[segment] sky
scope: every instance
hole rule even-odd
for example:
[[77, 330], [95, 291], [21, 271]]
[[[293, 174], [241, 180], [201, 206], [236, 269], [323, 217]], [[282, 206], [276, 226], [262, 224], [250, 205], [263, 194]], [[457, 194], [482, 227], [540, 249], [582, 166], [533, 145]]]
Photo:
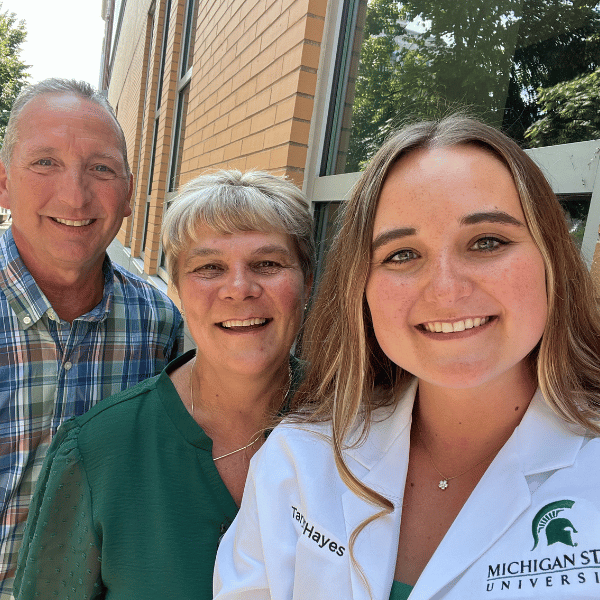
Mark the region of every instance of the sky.
[[0, 0], [2, 14], [6, 11], [15, 13], [18, 20], [25, 20], [27, 38], [22, 46], [21, 59], [30, 66], [29, 71], [31, 84], [49, 77], [73, 78], [86, 81], [98, 88], [101, 55], [105, 24], [101, 14], [102, 0]]

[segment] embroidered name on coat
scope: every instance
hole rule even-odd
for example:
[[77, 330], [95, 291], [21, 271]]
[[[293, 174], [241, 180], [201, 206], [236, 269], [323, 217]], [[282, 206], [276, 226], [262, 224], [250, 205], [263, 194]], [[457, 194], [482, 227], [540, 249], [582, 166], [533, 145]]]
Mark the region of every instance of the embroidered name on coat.
[[303, 534], [316, 543], [321, 548], [327, 548], [330, 552], [334, 553], [338, 556], [343, 556], [345, 551], [345, 547], [338, 544], [315, 529], [314, 525], [309, 524], [304, 516], [300, 513], [296, 507], [292, 506], [292, 516], [300, 525]]

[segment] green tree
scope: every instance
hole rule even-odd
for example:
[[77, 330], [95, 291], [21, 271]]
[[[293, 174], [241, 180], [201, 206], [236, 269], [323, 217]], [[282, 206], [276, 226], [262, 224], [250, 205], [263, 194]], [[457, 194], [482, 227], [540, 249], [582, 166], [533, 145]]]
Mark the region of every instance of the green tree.
[[530, 126], [524, 134], [530, 146], [535, 147], [566, 143], [600, 138], [600, 67], [591, 73], [547, 88], [538, 88], [539, 105], [544, 115]]
[[23, 63], [20, 57], [20, 48], [26, 37], [25, 21], [18, 21], [15, 14], [7, 11], [1, 12], [2, 6], [0, 2], [0, 144], [3, 139], [10, 111], [15, 98], [26, 83], [29, 76], [27, 72], [28, 66]]
[[371, 0], [368, 5], [364, 26], [364, 36], [360, 54], [360, 68], [354, 85], [355, 89], [352, 111], [352, 135], [350, 139], [345, 171], [350, 172], [362, 169], [365, 158], [373, 155], [381, 144], [389, 125], [397, 110], [395, 94], [397, 73], [395, 57], [399, 47], [396, 38], [402, 34], [403, 28], [399, 21], [399, 11], [396, 3], [389, 0]]
[[[543, 118], [552, 102], [557, 102], [561, 92], [570, 95], [570, 111], [584, 97], [571, 89], [578, 89], [588, 81], [593, 88], [595, 78], [585, 79], [600, 67], [600, 4], [596, 0], [439, 0], [368, 0], [362, 48], [353, 104], [353, 119], [345, 171], [361, 170], [389, 132], [407, 120], [439, 117], [452, 111], [463, 108], [490, 123], [501, 127], [517, 141], [527, 144], [537, 143], [533, 134], [524, 134], [536, 122]], [[560, 119], [545, 119], [543, 127], [567, 127], [569, 138], [579, 135], [586, 140], [592, 128], [578, 128]], [[595, 90], [590, 89], [585, 101], [590, 103]]]

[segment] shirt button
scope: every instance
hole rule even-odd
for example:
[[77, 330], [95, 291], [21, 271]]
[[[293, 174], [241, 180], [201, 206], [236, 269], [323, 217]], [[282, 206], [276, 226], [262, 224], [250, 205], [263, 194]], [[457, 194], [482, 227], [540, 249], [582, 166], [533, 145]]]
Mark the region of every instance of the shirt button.
[[23, 323], [26, 325], [30, 324], [31, 322], [31, 318], [29, 316], [25, 316], [23, 319]]
[[68, 371], [69, 370], [71, 369], [73, 365], [72, 364], [70, 361], [68, 361], [64, 363], [64, 369]]

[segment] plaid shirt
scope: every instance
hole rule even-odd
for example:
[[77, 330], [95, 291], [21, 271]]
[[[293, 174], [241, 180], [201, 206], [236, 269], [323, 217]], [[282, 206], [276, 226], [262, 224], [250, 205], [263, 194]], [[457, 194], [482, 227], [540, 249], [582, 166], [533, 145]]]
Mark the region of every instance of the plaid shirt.
[[93, 310], [70, 323], [61, 321], [23, 263], [9, 229], [0, 239], [0, 571], [0, 600], [12, 598], [12, 584], [16, 562], [29, 505], [46, 451], [58, 427], [66, 420], [87, 411], [97, 402], [158, 373], [183, 350], [183, 329], [181, 316], [172, 302], [154, 287], [105, 259], [103, 269], [105, 280], [103, 299]]

